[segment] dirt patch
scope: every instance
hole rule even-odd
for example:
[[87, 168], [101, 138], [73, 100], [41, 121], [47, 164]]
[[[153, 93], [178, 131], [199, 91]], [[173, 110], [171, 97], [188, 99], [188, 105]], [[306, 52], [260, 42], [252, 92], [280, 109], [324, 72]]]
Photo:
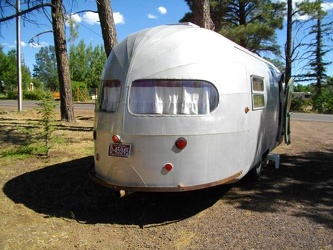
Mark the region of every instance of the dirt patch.
[[[135, 193], [115, 201], [111, 191], [92, 183], [87, 176], [87, 172], [92, 163], [93, 145], [92, 137], [93, 111], [77, 110], [77, 124], [57, 123], [57, 144], [51, 149], [49, 158], [32, 157], [24, 158], [1, 158], [0, 169], [0, 184], [2, 188], [0, 195], [0, 249], [72, 249], [76, 248], [85, 249], [333, 249], [333, 167], [333, 123], [323, 123], [292, 121], [292, 144], [288, 146], [281, 145], [274, 152], [281, 154], [281, 164], [279, 169], [275, 169], [273, 164], [269, 164], [263, 171], [262, 179], [256, 183], [242, 181], [233, 185], [220, 186], [199, 191], [180, 193]], [[22, 114], [14, 112], [0, 113], [0, 120], [2, 149], [19, 146], [24, 138], [18, 127], [27, 126], [29, 120], [37, 119], [36, 114], [27, 112]]]

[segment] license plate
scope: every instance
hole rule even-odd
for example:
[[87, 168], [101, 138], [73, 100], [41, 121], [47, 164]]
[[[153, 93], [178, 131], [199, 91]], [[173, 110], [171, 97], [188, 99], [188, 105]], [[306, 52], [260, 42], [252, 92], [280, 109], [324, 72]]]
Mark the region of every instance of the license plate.
[[114, 143], [109, 145], [109, 156], [123, 157], [128, 158], [130, 157], [131, 149], [131, 144], [124, 144]]

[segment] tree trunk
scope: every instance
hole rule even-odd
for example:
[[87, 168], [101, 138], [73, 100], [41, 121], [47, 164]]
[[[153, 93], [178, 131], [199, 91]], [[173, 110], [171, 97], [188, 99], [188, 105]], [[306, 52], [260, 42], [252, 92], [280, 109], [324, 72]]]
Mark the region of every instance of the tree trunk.
[[[318, 12], [317, 26], [316, 43], [316, 48], [315, 52], [316, 58], [316, 64], [314, 68], [315, 69], [316, 81], [316, 91], [315, 95], [319, 97], [321, 96], [322, 79], [325, 71], [323, 64], [322, 51], [322, 25], [321, 18], [322, 18], [320, 14], [321, 9], [319, 9]], [[318, 101], [317, 104], [318, 113], [323, 113], [323, 107], [322, 102]]]
[[210, 16], [210, 1], [208, 0], [194, 0], [193, 10], [194, 20], [194, 24], [195, 24], [203, 28], [214, 30], [214, 24]]
[[113, 17], [113, 12], [111, 6], [111, 1], [109, 0], [96, 0], [97, 8], [100, 21], [101, 29], [103, 37], [105, 51], [107, 58], [111, 52], [113, 48], [117, 43], [117, 37], [114, 20]]
[[287, 5], [287, 36], [285, 52], [286, 63], [285, 72], [285, 81], [286, 85], [288, 83], [290, 78], [291, 78], [292, 72], [292, 0], [288, 0]]
[[[246, 7], [247, 3], [243, 1], [238, 1], [239, 13], [238, 11], [239, 19], [239, 25], [242, 26], [246, 27], [247, 23], [246, 18]], [[243, 36], [242, 35], [239, 41], [239, 45], [245, 48], [246, 48], [250, 49], [248, 45], [248, 39]]]
[[54, 36], [55, 51], [56, 55], [59, 81], [60, 89], [60, 100], [61, 120], [69, 122], [74, 122], [75, 120], [73, 105], [73, 101], [71, 83], [70, 73], [67, 52], [66, 40], [65, 31], [65, 26], [62, 5], [62, 0], [52, 0], [53, 7], [52, 8], [52, 21]]

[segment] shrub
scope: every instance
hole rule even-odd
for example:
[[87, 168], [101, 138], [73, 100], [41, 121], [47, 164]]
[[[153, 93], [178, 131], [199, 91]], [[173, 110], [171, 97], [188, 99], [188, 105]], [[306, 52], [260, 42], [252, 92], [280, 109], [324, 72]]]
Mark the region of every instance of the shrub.
[[41, 89], [37, 89], [33, 91], [24, 91], [23, 94], [23, 99], [26, 100], [42, 100], [43, 96], [45, 96], [45, 91], [44, 91]]
[[52, 140], [52, 136], [54, 129], [54, 117], [55, 111], [54, 111], [56, 106], [54, 102], [54, 98], [51, 92], [46, 92], [42, 97], [41, 102], [38, 103], [38, 113], [42, 115], [42, 117], [38, 124], [42, 126], [42, 131], [40, 132], [39, 137], [40, 142], [42, 142], [45, 153], [48, 157], [50, 146], [50, 141]]

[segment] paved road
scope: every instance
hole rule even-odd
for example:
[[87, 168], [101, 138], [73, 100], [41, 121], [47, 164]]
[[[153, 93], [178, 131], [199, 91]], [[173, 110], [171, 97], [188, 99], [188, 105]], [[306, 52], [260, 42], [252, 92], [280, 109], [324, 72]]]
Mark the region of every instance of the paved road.
[[[8, 107], [13, 108], [17, 107], [18, 109], [18, 101], [16, 100], [0, 100], [0, 108], [3, 108]], [[74, 109], [81, 109], [90, 110], [94, 110], [95, 106], [95, 104], [93, 103], [74, 103]], [[39, 102], [37, 101], [23, 101], [22, 105], [22, 109], [28, 109], [32, 108], [37, 107], [36, 102]], [[56, 102], [58, 107], [59, 107], [60, 103], [61, 102]]]
[[309, 121], [330, 122], [333, 122], [333, 115], [321, 114], [302, 113], [292, 113], [291, 118], [292, 120]]
[[[299, 113], [292, 113], [291, 118], [292, 120], [309, 121], [329, 122], [333, 122], [333, 115], [319, 114]], [[0, 108], [10, 107], [13, 108], [18, 107], [18, 105], [17, 100], [0, 100]], [[74, 105], [74, 109], [94, 110], [95, 104], [93, 103], [75, 103]], [[23, 110], [28, 108], [32, 108], [37, 106], [35, 101], [23, 101], [23, 105], [22, 103]], [[60, 106], [59, 102], [57, 105]]]

